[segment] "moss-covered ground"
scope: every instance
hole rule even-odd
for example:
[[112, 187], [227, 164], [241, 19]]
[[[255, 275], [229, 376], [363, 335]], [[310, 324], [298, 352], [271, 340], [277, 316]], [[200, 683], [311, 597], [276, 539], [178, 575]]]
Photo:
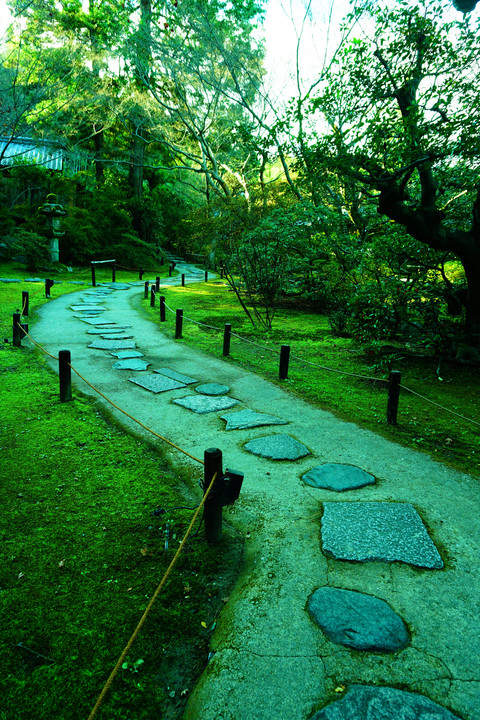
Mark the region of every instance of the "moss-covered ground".
[[[47, 368], [41, 351], [11, 346], [12, 314], [21, 307], [22, 289], [30, 292], [30, 324], [38, 306], [45, 301], [43, 283], [0, 284], [0, 405], [0, 501], [2, 510], [0, 525], [0, 719], [5, 720], [69, 720], [87, 718], [102, 688], [170, 562], [194, 512], [173, 507], [197, 505], [199, 496], [192, 489], [202, 475], [187, 477], [170, 465], [161, 447], [151, 445], [119, 428], [92, 400], [75, 393], [72, 402], [60, 403], [57, 377]], [[228, 527], [221, 547], [207, 546], [202, 531], [188, 542], [179, 562], [134, 645], [97, 718], [179, 719], [190, 689], [207, 661], [209, 635], [240, 565], [241, 541]], [[65, 280], [52, 288], [52, 296], [80, 289], [66, 280], [89, 279], [89, 271], [52, 278]], [[13, 265], [2, 265], [0, 276], [24, 278], [32, 275]], [[111, 279], [106, 270], [97, 272], [98, 281]], [[121, 272], [116, 280], [139, 280]], [[168, 511], [154, 516], [153, 511]]]
[[[235, 296], [223, 282], [217, 281], [179, 287], [161, 287], [161, 294], [165, 296], [167, 305], [166, 322], [160, 323], [158, 306], [153, 310], [145, 300], [145, 312], [161, 326], [162, 331], [173, 338], [175, 330], [175, 309], [180, 308], [184, 310], [183, 338], [178, 341], [219, 357], [223, 349], [223, 329], [226, 322], [232, 324], [232, 332], [250, 341], [244, 342], [233, 336], [228, 361], [250, 369], [342, 418], [374, 431], [398, 443], [429, 453], [436, 459], [465, 472], [480, 476], [480, 369], [436, 357], [420, 357], [392, 348], [379, 357], [372, 349], [363, 347], [350, 338], [332, 336], [327, 317], [304, 309], [282, 308], [277, 311], [272, 330], [267, 332], [255, 329], [238, 303]], [[401, 391], [396, 426], [386, 424], [387, 380], [391, 369], [401, 371], [401, 384], [414, 392]], [[287, 380], [279, 381], [279, 351], [282, 344], [290, 345], [291, 356]], [[474, 420], [476, 424], [441, 409], [437, 405]], [[348, 373], [363, 375], [370, 379], [351, 378]], [[428, 402], [412, 393], [417, 393], [436, 403]]]

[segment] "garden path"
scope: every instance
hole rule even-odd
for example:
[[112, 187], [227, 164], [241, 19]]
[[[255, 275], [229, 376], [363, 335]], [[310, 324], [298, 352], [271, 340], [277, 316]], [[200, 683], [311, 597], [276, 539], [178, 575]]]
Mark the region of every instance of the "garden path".
[[[55, 356], [62, 348], [71, 350], [73, 366], [111, 400], [147, 426], [201, 459], [206, 448], [219, 447], [226, 465], [246, 475], [238, 501], [224, 510], [224, 519], [245, 535], [245, 558], [236, 585], [213, 630], [209, 663], [189, 698], [184, 720], [317, 720], [444, 719], [480, 720], [479, 566], [480, 508], [479, 480], [448, 468], [427, 457], [339, 419], [231, 362], [216, 359], [168, 339], [138, 312], [144, 284], [123, 286], [117, 282], [62, 296], [43, 306], [31, 326], [32, 337]], [[202, 467], [173, 449], [174, 461], [192, 468], [192, 475], [201, 477]], [[200, 281], [204, 271], [179, 263], [176, 269], [187, 275], [187, 283]], [[145, 361], [146, 369], [130, 370], [116, 364], [125, 359]], [[213, 383], [225, 386], [212, 396], [196, 386]], [[94, 390], [72, 375], [80, 391], [95, 395]], [[116, 410], [118, 420], [138, 431], [138, 426]]]

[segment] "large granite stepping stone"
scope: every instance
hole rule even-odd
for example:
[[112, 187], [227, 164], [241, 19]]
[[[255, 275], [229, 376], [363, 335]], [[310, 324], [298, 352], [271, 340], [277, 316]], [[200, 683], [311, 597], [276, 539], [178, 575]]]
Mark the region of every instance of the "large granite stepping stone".
[[82, 321], [88, 324], [98, 326], [103, 326], [107, 325], [109, 326], [116, 325], [116, 321], [112, 319], [102, 318], [104, 319], [86, 317], [82, 314], [83, 315], [78, 316]]
[[380, 687], [357, 685], [352, 685], [342, 699], [333, 702], [315, 714], [310, 720], [461, 720], [458, 716], [424, 696], [390, 687]]
[[92, 305], [83, 304], [85, 305], [80, 305], [70, 306], [73, 311], [78, 312], [102, 312], [106, 311], [104, 306]]
[[113, 364], [112, 368], [116, 369], [138, 371], [145, 371], [150, 364], [149, 363], [138, 358], [131, 358], [129, 359], [125, 359], [119, 360]]
[[216, 383], [207, 383], [197, 386], [194, 390], [199, 393], [210, 396], [218, 396], [227, 394], [231, 389], [227, 386]]
[[349, 647], [366, 651], [395, 652], [405, 647], [410, 641], [407, 629], [401, 617], [393, 611], [385, 601], [373, 596], [354, 591], [329, 587], [321, 587], [309, 597], [308, 609], [313, 619], [333, 642]]
[[321, 525], [321, 532], [323, 551], [339, 560], [363, 561], [403, 562], [415, 566], [433, 569], [443, 567], [443, 562], [422, 521], [414, 507], [408, 503], [382, 502], [325, 502]]
[[113, 350], [131, 349], [135, 349], [137, 344], [132, 340], [110, 340], [105, 339], [101, 340], [95, 340], [87, 346], [90, 348], [115, 351]]
[[166, 368], [159, 369], [155, 369], [154, 372], [165, 376], [175, 380], [185, 385], [192, 384], [198, 382], [198, 380], [192, 378], [170, 369]]
[[302, 480], [308, 485], [312, 487], [332, 490], [339, 492], [358, 488], [375, 483], [375, 478], [371, 475], [358, 467], [350, 465], [331, 463], [327, 463], [315, 467], [306, 474], [302, 476]]
[[118, 333], [121, 330], [126, 330], [130, 326], [123, 326], [125, 327], [113, 325], [109, 326], [100, 328], [94, 328], [87, 331], [87, 334], [98, 335]]
[[135, 336], [132, 334], [130, 334], [124, 331], [125, 332], [112, 333], [102, 334], [102, 338], [112, 340], [128, 340], [133, 338]]
[[138, 351], [134, 350], [125, 350], [117, 352], [112, 352], [111, 355], [120, 359], [137, 358], [144, 357], [144, 354]]
[[248, 409], [245, 409], [240, 411], [221, 416], [221, 419], [225, 420], [227, 424], [225, 429], [228, 430], [254, 428], [252, 427], [271, 425], [281, 425], [288, 424], [286, 421], [272, 415], [261, 413]]
[[278, 435], [267, 436], [250, 441], [244, 446], [247, 451], [258, 456], [275, 460], [296, 460], [311, 454], [307, 447], [290, 436], [285, 434], [276, 434]]
[[159, 393], [185, 387], [185, 385], [174, 380], [161, 375], [152, 375], [154, 374], [148, 376], [139, 378], [128, 378], [129, 381], [138, 385], [156, 394]]
[[127, 283], [115, 282], [111, 282], [109, 283], [101, 283], [101, 286], [104, 287], [109, 288], [113, 290], [126, 290], [130, 288], [131, 284]]
[[0, 282], [9, 283], [14, 283], [21, 282], [23, 281], [19, 279], [7, 278], [0, 278]]
[[74, 316], [73, 317], [82, 319], [87, 318], [97, 318], [102, 315], [102, 312], [96, 311], [89, 311], [79, 314], [74, 314]]
[[232, 398], [223, 396], [219, 397], [215, 397], [202, 395], [197, 395], [173, 400], [173, 403], [180, 405], [199, 414], [203, 414], [216, 411], [224, 410], [237, 404], [239, 401]]

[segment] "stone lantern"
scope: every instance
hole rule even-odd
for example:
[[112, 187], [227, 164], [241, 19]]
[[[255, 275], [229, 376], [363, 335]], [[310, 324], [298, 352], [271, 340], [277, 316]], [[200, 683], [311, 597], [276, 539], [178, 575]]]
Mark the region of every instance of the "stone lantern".
[[46, 234], [49, 239], [51, 260], [53, 262], [59, 262], [59, 237], [65, 234], [61, 229], [61, 216], [67, 214], [64, 209], [57, 201], [57, 197], [53, 192], [47, 196], [47, 202], [39, 208], [40, 212], [46, 216]]

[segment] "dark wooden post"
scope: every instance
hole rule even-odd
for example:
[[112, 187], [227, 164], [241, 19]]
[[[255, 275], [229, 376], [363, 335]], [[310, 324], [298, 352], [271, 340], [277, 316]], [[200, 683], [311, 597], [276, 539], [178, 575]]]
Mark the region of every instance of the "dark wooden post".
[[114, 263], [112, 263], [112, 281], [113, 283], [116, 282], [116, 264]]
[[176, 320], [175, 339], [178, 339], [182, 338], [182, 334], [183, 314], [183, 309], [177, 309], [176, 312]]
[[24, 316], [28, 316], [29, 314], [29, 292], [27, 291], [22, 291], [22, 313], [20, 313]]
[[221, 494], [219, 490], [221, 486], [222, 470], [222, 452], [217, 448], [210, 448], [204, 451], [204, 493], [206, 492], [216, 472], [217, 477], [204, 505], [204, 527], [206, 540], [210, 543], [219, 543], [222, 537], [222, 513]]
[[165, 296], [160, 296], [160, 321], [165, 323], [166, 319], [166, 311], [165, 300]]
[[156, 293], [155, 286], [152, 285], [150, 292], [150, 306], [153, 307], [155, 306], [155, 297]]
[[223, 351], [223, 356], [228, 356], [230, 352], [231, 325], [232, 324], [226, 323], [224, 327]]
[[139, 269], [139, 280], [141, 281], [143, 278], [144, 270], [141, 266]]
[[205, 282], [208, 282], [208, 272], [209, 271], [205, 270]]
[[71, 388], [72, 390], [71, 375], [71, 354], [69, 350], [60, 350], [58, 358], [59, 360], [59, 370], [60, 392], [60, 398], [61, 402], [64, 402], [72, 400], [72, 395]]
[[96, 287], [96, 280], [95, 267], [93, 263], [91, 265], [92, 287]]
[[290, 346], [286, 345], [282, 345], [281, 348], [280, 354], [279, 375], [279, 379], [287, 379], [288, 377], [289, 356], [290, 352]]
[[171, 263], [169, 266], [169, 277], [173, 276], [172, 275], [172, 273], [173, 267]]
[[393, 425], [397, 424], [397, 414], [398, 410], [400, 389], [401, 375], [401, 371], [390, 371], [389, 377], [387, 407], [387, 423]]
[[160, 290], [160, 278], [158, 275], [156, 278], [156, 292], [158, 293]]
[[185, 274], [182, 274], [181, 277], [181, 283], [182, 287], [185, 287]]
[[19, 313], [13, 313], [12, 334], [12, 343], [14, 347], [21, 347], [21, 340], [23, 336], [23, 333], [21, 329], [20, 322], [21, 317]]
[[54, 283], [53, 280], [47, 278], [46, 280], [45, 278], [45, 294], [46, 298], [50, 298], [50, 291]]
[[145, 281], [144, 288], [144, 299], [146, 299], [148, 298], [149, 290], [149, 281]]
[[223, 266], [220, 270], [220, 278], [223, 279], [224, 275], [224, 273]]

